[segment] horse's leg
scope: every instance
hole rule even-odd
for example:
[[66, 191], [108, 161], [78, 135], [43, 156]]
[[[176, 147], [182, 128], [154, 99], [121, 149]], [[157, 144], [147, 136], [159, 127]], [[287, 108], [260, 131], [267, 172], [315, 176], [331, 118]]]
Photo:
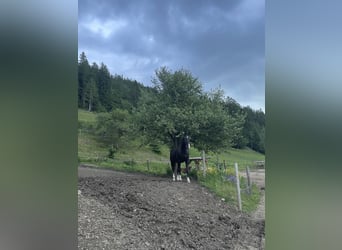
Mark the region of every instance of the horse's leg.
[[173, 181], [177, 180], [174, 178], [176, 178], [175, 173], [176, 166], [176, 162], [171, 161], [171, 165], [173, 176]]
[[181, 164], [179, 161], [177, 171], [177, 180], [182, 181], [181, 174]]
[[[174, 166], [173, 173], [173, 177], [175, 181], [176, 179], [178, 181], [177, 171], [178, 167], [178, 163], [176, 161]], [[177, 179], [176, 178], [177, 176]]]
[[190, 183], [190, 179], [188, 175], [189, 173], [189, 160], [188, 160], [185, 162], [186, 166], [186, 174], [187, 182]]
[[175, 170], [176, 174], [176, 180], [179, 181], [179, 170], [178, 172], [179, 167], [179, 163], [177, 161], [176, 166], [176, 172]]

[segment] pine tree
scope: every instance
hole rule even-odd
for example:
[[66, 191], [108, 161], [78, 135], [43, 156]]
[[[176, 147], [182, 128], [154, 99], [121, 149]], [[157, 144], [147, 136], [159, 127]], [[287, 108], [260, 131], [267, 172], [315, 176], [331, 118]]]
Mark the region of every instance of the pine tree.
[[78, 107], [82, 108], [86, 108], [86, 96], [85, 98], [86, 86], [87, 82], [89, 82], [90, 78], [90, 67], [86, 56], [84, 52], [83, 51], [80, 55], [80, 59], [78, 65]]

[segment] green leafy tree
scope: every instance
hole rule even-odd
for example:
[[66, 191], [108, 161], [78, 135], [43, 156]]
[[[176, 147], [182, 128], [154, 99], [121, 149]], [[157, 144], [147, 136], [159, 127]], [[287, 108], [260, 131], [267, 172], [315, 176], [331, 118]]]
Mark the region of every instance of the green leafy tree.
[[153, 80], [155, 93], [145, 93], [142, 97], [138, 108], [137, 117], [137, 124], [140, 124], [140, 130], [144, 132], [152, 140], [159, 140], [172, 146], [177, 137], [186, 134], [190, 136], [196, 147], [201, 150], [210, 150], [215, 151], [229, 145], [230, 141], [229, 124], [229, 118], [224, 111], [219, 99], [221, 98], [220, 94], [214, 93], [210, 95], [203, 93], [202, 86], [198, 79], [193, 77], [191, 73], [183, 69], [173, 72], [165, 67], [156, 70], [156, 76]]
[[116, 109], [108, 113], [100, 113], [97, 117], [97, 122], [96, 133], [106, 145], [109, 145], [115, 152], [126, 145], [125, 144], [128, 140], [128, 138], [131, 134], [131, 121], [132, 119], [130, 114], [125, 110]]
[[228, 115], [232, 116], [234, 120], [234, 121], [230, 128], [232, 131], [232, 139], [231, 141], [232, 147], [237, 148], [241, 148], [239, 149], [246, 147], [248, 141], [245, 137], [243, 133], [243, 128], [246, 121], [246, 115], [239, 103], [231, 97], [227, 97], [224, 102], [223, 104], [224, 108]]

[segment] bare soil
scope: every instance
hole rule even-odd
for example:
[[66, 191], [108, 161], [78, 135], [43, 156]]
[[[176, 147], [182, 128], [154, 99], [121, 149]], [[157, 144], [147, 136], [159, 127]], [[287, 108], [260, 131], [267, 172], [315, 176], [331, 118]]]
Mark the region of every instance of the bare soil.
[[265, 223], [264, 219], [257, 219], [252, 216], [236, 211], [236, 204], [228, 204], [194, 181], [190, 184], [184, 182], [172, 182], [171, 178], [164, 178], [138, 174], [132, 174], [108, 170], [80, 167], [78, 189], [79, 187], [78, 204], [79, 212], [78, 245], [79, 249], [264, 249]]

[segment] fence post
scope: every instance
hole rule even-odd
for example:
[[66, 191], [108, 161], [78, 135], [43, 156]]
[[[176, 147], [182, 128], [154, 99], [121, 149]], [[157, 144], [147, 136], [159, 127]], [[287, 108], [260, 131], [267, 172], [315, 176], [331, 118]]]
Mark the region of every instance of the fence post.
[[150, 170], [149, 161], [148, 159], [147, 161], [147, 166], [148, 172]]
[[251, 194], [251, 186], [250, 177], [250, 173], [249, 166], [246, 167], [247, 180], [248, 190], [248, 194]]
[[206, 167], [205, 156], [205, 152], [203, 149], [202, 153], [202, 157], [203, 169], [203, 175], [206, 176]]
[[239, 164], [235, 163], [236, 180], [237, 190], [238, 202], [239, 210], [242, 211], [241, 198], [240, 189], [239, 174], [238, 169], [238, 165]]

